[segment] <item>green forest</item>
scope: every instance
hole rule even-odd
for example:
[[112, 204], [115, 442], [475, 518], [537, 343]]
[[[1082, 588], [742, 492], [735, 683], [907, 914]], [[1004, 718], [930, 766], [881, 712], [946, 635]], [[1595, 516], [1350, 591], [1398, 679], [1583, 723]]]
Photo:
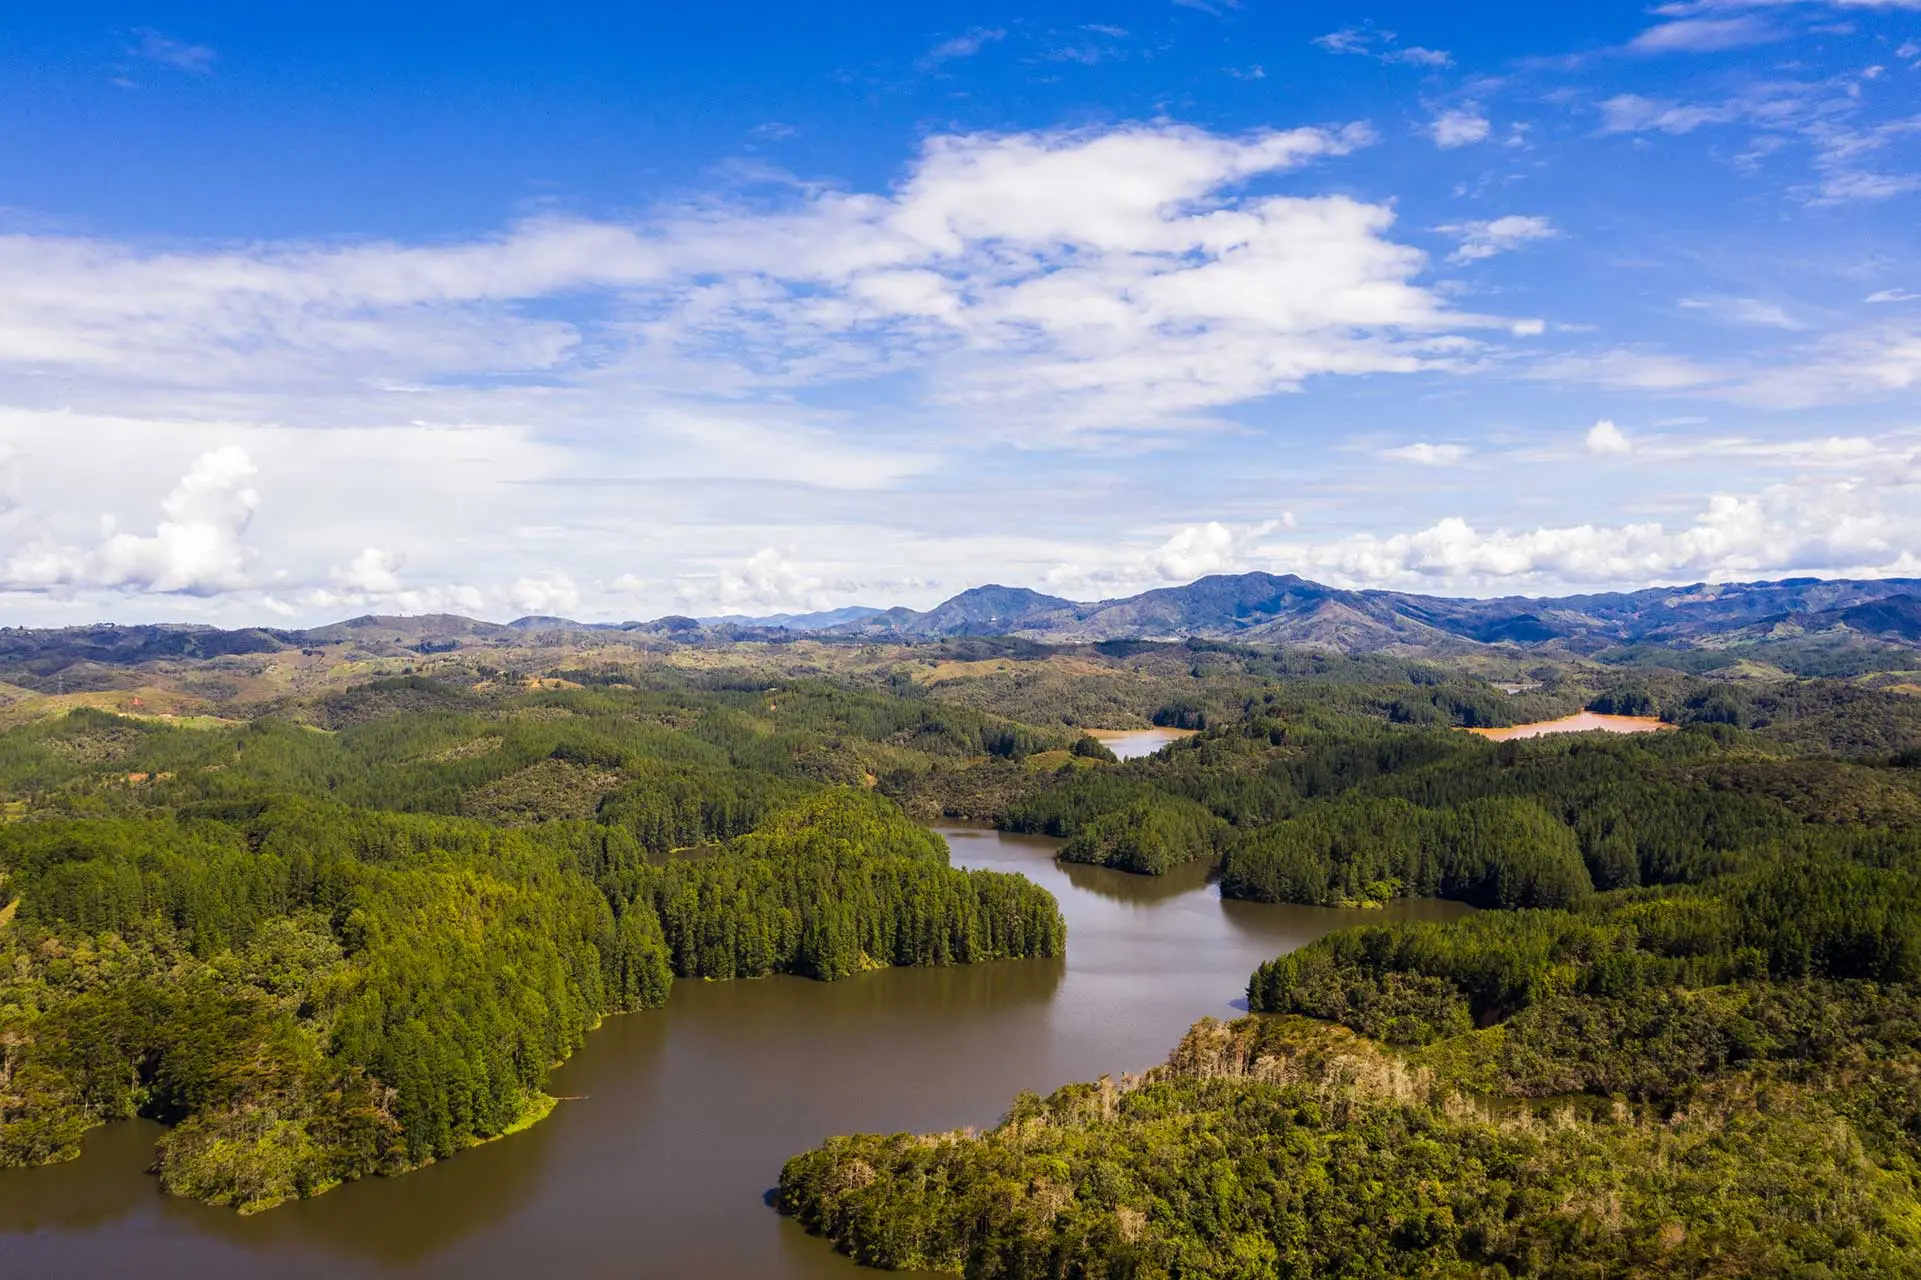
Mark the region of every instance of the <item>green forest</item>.
[[1223, 897], [1361, 908], [1403, 897], [1448, 897], [1483, 909], [1453, 923], [1397, 921], [1345, 928], [1264, 964], [1248, 978], [1246, 1019], [1198, 1024], [1161, 1068], [1020, 1098], [989, 1132], [841, 1136], [790, 1160], [780, 1180], [780, 1208], [863, 1264], [991, 1277], [1921, 1276], [1921, 726], [1913, 700], [1822, 679], [1756, 691], [1643, 671], [1587, 699], [1595, 709], [1661, 713], [1675, 731], [1492, 742], [1435, 727], [1351, 686], [1328, 695], [1285, 683], [1153, 757], [1100, 771], [1059, 771], [993, 815], [1003, 827], [1065, 837], [1063, 854], [1149, 874], [1219, 852]]
[[[1248, 976], [1246, 1018], [1199, 1024], [1154, 1071], [1018, 1097], [990, 1131], [834, 1137], [781, 1171], [777, 1207], [863, 1263], [988, 1277], [1867, 1276], [1921, 1274], [1921, 697], [1862, 676], [1735, 681], [1638, 655], [1510, 668], [1201, 643], [1089, 646], [1064, 663], [1045, 646], [973, 641], [884, 648], [714, 647], [677, 664], [602, 660], [377, 672], [188, 719], [74, 706], [9, 720], [0, 741], [0, 1164], [70, 1159], [91, 1127], [135, 1115], [164, 1122], [154, 1166], [163, 1191], [251, 1212], [371, 1175], [398, 1175], [539, 1121], [554, 1105], [546, 1079], [610, 1015], [659, 1008], [679, 981], [791, 976], [837, 982], [870, 969], [1063, 956], [1070, 943], [1054, 898], [1022, 876], [956, 868], [929, 821], [958, 819], [1055, 839], [1061, 859], [1146, 876], [1213, 867], [1223, 898], [1359, 910], [1442, 897], [1480, 909], [1448, 924], [1375, 918], [1271, 959]], [[1662, 732], [1491, 741], [1464, 731], [1583, 710], [1660, 716]], [[1150, 756], [1123, 761], [1084, 731], [1155, 724], [1193, 731]]]
[[1053, 898], [1021, 877], [949, 867], [945, 843], [860, 782], [874, 764], [1045, 748], [1046, 736], [977, 713], [816, 687], [784, 688], [770, 705], [760, 691], [570, 689], [488, 701], [414, 677], [374, 683], [232, 728], [187, 728], [84, 710], [0, 734], [0, 785], [17, 798], [0, 843], [0, 1164], [36, 1164], [72, 1157], [90, 1126], [139, 1114], [167, 1122], [156, 1165], [165, 1191], [251, 1211], [371, 1174], [398, 1174], [538, 1120], [553, 1105], [542, 1083], [605, 1015], [661, 1006], [676, 978], [748, 978], [783, 972], [832, 981], [867, 968], [1062, 954], [1065, 930]]

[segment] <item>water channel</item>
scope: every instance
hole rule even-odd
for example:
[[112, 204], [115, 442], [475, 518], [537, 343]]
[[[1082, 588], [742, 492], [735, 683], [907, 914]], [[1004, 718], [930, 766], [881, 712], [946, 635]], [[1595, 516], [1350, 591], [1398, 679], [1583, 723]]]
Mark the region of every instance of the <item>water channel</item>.
[[1056, 842], [967, 828], [943, 828], [957, 865], [1023, 872], [1057, 895], [1069, 925], [1068, 957], [933, 970], [889, 969], [830, 984], [785, 977], [728, 983], [679, 982], [666, 1009], [610, 1019], [552, 1079], [551, 1092], [576, 1097], [532, 1129], [398, 1179], [373, 1179], [250, 1217], [162, 1196], [146, 1171], [159, 1126], [141, 1121], [96, 1129], [78, 1162], [35, 1170], [0, 1170], [0, 1277], [399, 1277], [700, 1277], [718, 1280], [855, 1277], [866, 1274], [774, 1213], [763, 1200], [785, 1158], [837, 1132], [941, 1129], [994, 1123], [1015, 1093], [1152, 1066], [1199, 1016], [1235, 1017], [1249, 972], [1260, 962], [1345, 924], [1394, 918], [1451, 918], [1467, 908], [1429, 901], [1364, 912], [1223, 901], [1201, 865], [1159, 879], [1054, 862]]

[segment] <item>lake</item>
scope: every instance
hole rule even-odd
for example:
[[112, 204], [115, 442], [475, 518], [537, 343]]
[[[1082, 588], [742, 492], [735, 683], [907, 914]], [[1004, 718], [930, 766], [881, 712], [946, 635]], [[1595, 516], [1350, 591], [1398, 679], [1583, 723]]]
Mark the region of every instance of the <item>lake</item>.
[[163, 1196], [145, 1171], [159, 1127], [147, 1121], [108, 1125], [90, 1135], [81, 1160], [38, 1170], [0, 1170], [0, 1275], [56, 1277], [397, 1277], [656, 1276], [732, 1280], [868, 1276], [765, 1204], [784, 1158], [841, 1131], [934, 1130], [995, 1123], [1015, 1093], [1154, 1065], [1199, 1016], [1235, 1017], [1256, 964], [1343, 925], [1396, 918], [1447, 919], [1468, 911], [1451, 902], [1400, 903], [1380, 912], [1223, 902], [1202, 865], [1158, 879], [1053, 861], [1058, 842], [966, 828], [943, 828], [959, 865], [1023, 872], [1057, 895], [1069, 925], [1068, 957], [934, 970], [885, 969], [829, 985], [788, 977], [726, 983], [680, 981], [666, 1009], [611, 1018], [551, 1080], [553, 1094], [581, 1096], [532, 1129], [396, 1180], [373, 1179], [250, 1217]]
[[1473, 728], [1464, 730], [1494, 741], [1525, 739], [1562, 733], [1599, 731], [1614, 733], [1631, 734], [1671, 730], [1677, 727], [1653, 717], [1613, 715], [1583, 711], [1560, 719], [1496, 728]]
[[1120, 759], [1125, 760], [1150, 755], [1172, 742], [1194, 735], [1194, 730], [1158, 727], [1144, 730], [1088, 730], [1089, 734], [1102, 742]]

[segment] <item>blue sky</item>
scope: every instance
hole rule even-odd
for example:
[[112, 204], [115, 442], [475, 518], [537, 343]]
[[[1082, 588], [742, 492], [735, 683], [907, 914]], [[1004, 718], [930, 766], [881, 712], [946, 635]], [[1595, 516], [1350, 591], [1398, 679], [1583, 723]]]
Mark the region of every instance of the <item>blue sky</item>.
[[298, 623], [366, 612], [562, 613], [593, 619], [932, 601], [991, 580], [1092, 599], [1245, 568], [1445, 594], [1542, 593], [1761, 576], [1921, 573], [1921, 2], [1688, 0], [1654, 7], [1320, 6], [1190, 1], [1042, 6], [632, 6], [335, 5], [309, 18], [246, 5], [12, 5], [0, 26], [0, 616], [17, 623], [168, 619]]

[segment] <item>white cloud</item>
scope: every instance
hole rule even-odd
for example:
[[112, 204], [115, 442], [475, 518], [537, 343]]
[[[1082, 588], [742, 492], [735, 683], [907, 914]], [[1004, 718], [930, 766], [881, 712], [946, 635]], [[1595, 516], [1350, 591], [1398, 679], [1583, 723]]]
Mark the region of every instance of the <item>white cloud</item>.
[[1787, 33], [1751, 15], [1728, 18], [1692, 18], [1662, 23], [1640, 33], [1627, 46], [1632, 52], [1653, 54], [1679, 52], [1709, 53], [1749, 47], [1783, 38]]
[[[1273, 492], [1221, 501], [1192, 526], [1139, 450], [1198, 426], [1224, 430], [1191, 446], [1196, 457], [1252, 457], [1256, 434], [1304, 470], [1324, 442], [1317, 404], [1254, 402], [1326, 381], [1378, 372], [1536, 376], [1784, 406], [1912, 394], [1921, 356], [1893, 323], [1769, 352], [1758, 329], [1746, 356], [1709, 357], [1647, 347], [1569, 356], [1559, 322], [1537, 356], [1507, 339], [1550, 332], [1540, 320], [1467, 314], [1381, 194], [1317, 196], [1308, 169], [1367, 143], [1359, 127], [1217, 134], [1165, 124], [932, 138], [895, 180], [855, 191], [776, 180], [618, 220], [541, 216], [489, 235], [425, 246], [378, 242], [150, 246], [101, 238], [24, 233], [0, 241], [0, 446], [13, 445], [14, 511], [0, 495], [0, 547], [16, 617], [76, 619], [129, 610], [243, 621], [271, 608], [316, 621], [349, 610], [648, 614], [684, 591], [743, 612], [895, 600], [912, 574], [958, 583], [1083, 559], [1152, 584], [1193, 565], [1254, 566], [1247, 533]], [[257, 469], [216, 505], [95, 535], [90, 513], [151, 510], [185, 462], [233, 446]], [[1395, 504], [1365, 514], [1431, 526], [1437, 478], [1362, 460]], [[1552, 224], [1522, 217], [1450, 226], [1463, 262], [1542, 240]], [[1338, 528], [1365, 504], [1327, 489], [1291, 497], [1314, 528]], [[1116, 509], [1155, 535], [1118, 543], [1111, 561], [1084, 550], [1115, 530], [1091, 492], [1112, 481]], [[1503, 449], [1465, 434], [1402, 462], [1504, 464]], [[1464, 431], [1446, 412], [1405, 418], [1400, 439]], [[1437, 405], [1466, 382], [1407, 380]], [[1483, 526], [1514, 526], [1511, 504], [1475, 508]], [[1544, 292], [1516, 305], [1555, 315]], [[1606, 510], [1599, 493], [1567, 525]], [[1637, 464], [1665, 440], [1636, 440]]]
[[757, 552], [736, 569], [722, 571], [716, 595], [722, 614], [789, 610], [817, 610], [829, 607], [828, 585], [823, 578], [800, 567], [777, 548], [767, 547]]
[[1436, 146], [1446, 149], [1454, 149], [1482, 142], [1489, 136], [1490, 122], [1475, 106], [1461, 108], [1444, 110], [1434, 117], [1428, 127], [1429, 134]]
[[1547, 217], [1537, 216], [1508, 215], [1496, 219], [1444, 225], [1438, 228], [1440, 232], [1454, 236], [1461, 241], [1460, 247], [1449, 257], [1451, 261], [1464, 263], [1486, 259], [1534, 241], [1556, 238], [1561, 234]]
[[[651, 388], [740, 397], [902, 372], [926, 381], [925, 405], [947, 416], [972, 416], [1026, 439], [1199, 422], [1215, 407], [1295, 388], [1316, 374], [1414, 370], [1426, 364], [1426, 336], [1447, 326], [1477, 324], [1413, 282], [1425, 259], [1389, 238], [1392, 210], [1341, 196], [1236, 196], [1236, 185], [1367, 144], [1365, 128], [1265, 131], [1235, 138], [1161, 124], [1086, 132], [934, 137], [902, 184], [885, 196], [807, 188], [773, 207], [716, 204], [668, 210], [638, 225], [541, 218], [486, 240], [423, 249], [386, 244], [272, 246], [201, 253], [144, 253], [109, 242], [28, 235], [0, 238], [0, 369], [85, 372], [95, 384], [274, 388], [383, 385], [516, 374], [568, 386], [636, 380]], [[566, 318], [528, 304], [589, 294], [606, 297], [615, 319]]]
[[1585, 449], [1589, 454], [1601, 456], [1624, 455], [1632, 451], [1633, 444], [1611, 419], [1598, 419], [1587, 432], [1584, 439]]
[[1895, 324], [1832, 335], [1813, 343], [1791, 359], [1769, 361], [1745, 370], [1731, 388], [1730, 397], [1749, 403], [1780, 408], [1804, 408], [1876, 397], [1921, 387], [1921, 329]]
[[1356, 53], [1365, 54], [1371, 52], [1372, 33], [1356, 28], [1346, 28], [1316, 37], [1311, 42], [1329, 52], [1339, 54]]
[[1755, 497], [1717, 493], [1688, 526], [1671, 529], [1658, 522], [1485, 530], [1454, 516], [1414, 532], [1388, 536], [1359, 535], [1336, 543], [1285, 548], [1290, 562], [1344, 584], [1426, 588], [1521, 590], [1577, 585], [1745, 579], [1792, 572], [1874, 576], [1912, 571], [1921, 561], [1921, 505], [1912, 491], [1921, 475], [1912, 465], [1908, 475], [1881, 493], [1857, 481], [1779, 486]]
[[1240, 0], [1204, 0], [1172, 0], [1173, 4], [1178, 7], [1193, 9], [1217, 18], [1223, 17], [1222, 9], [1233, 10], [1240, 8]]
[[392, 551], [376, 548], [366, 548], [356, 556], [346, 569], [336, 572], [335, 579], [339, 585], [352, 592], [375, 595], [396, 593], [403, 589], [398, 575], [402, 559]]
[[1425, 48], [1421, 46], [1407, 46], [1399, 49], [1383, 53], [1380, 60], [1387, 63], [1440, 68], [1451, 65], [1453, 60], [1449, 51]]
[[1881, 157], [1892, 143], [1921, 135], [1921, 113], [1863, 128], [1847, 128], [1828, 120], [1816, 122], [1806, 132], [1817, 148], [1814, 164], [1820, 179], [1811, 200], [1818, 204], [1834, 204], [1865, 200], [1879, 200], [1921, 189], [1921, 172], [1880, 169], [1866, 167]]
[[1921, 0], [1670, 0], [1656, 7], [1653, 11], [1664, 16], [1681, 17], [1704, 13], [1798, 6], [1804, 3], [1819, 5], [1824, 4], [1843, 9], [1894, 10], [1921, 10]]
[[1209, 574], [1228, 571], [1235, 566], [1239, 539], [1221, 522], [1210, 522], [1204, 525], [1185, 527], [1147, 555], [1147, 566], [1164, 580], [1185, 582]]
[[1887, 198], [1921, 188], [1921, 174], [1887, 165], [1885, 158], [1894, 143], [1921, 133], [1921, 115], [1885, 120], [1864, 127], [1854, 123], [1865, 111], [1860, 77], [1842, 76], [1819, 81], [1763, 80], [1717, 101], [1688, 103], [1627, 93], [1601, 101], [1601, 133], [1664, 133], [1680, 137], [1709, 126], [1745, 126], [1755, 132], [1747, 148], [1730, 159], [1735, 170], [1753, 175], [1771, 158], [1798, 144], [1808, 157], [1813, 180], [1787, 186], [1789, 193], [1814, 205], [1828, 205]]
[[1312, 43], [1333, 54], [1356, 54], [1375, 58], [1381, 63], [1439, 68], [1451, 65], [1453, 60], [1447, 51], [1413, 45], [1396, 48], [1376, 48], [1376, 41], [1385, 46], [1392, 46], [1397, 38], [1393, 32], [1367, 28], [1350, 27], [1313, 38]]
[[1867, 296], [1863, 301], [1872, 304], [1898, 303], [1921, 300], [1921, 293], [1900, 289], [1884, 289]]
[[1683, 105], [1627, 92], [1601, 101], [1602, 133], [1655, 132], [1685, 134], [1708, 124], [1722, 123], [1741, 118], [1743, 113], [1738, 106], [1730, 104], [1702, 105]]
[[524, 577], [515, 581], [508, 594], [515, 608], [525, 615], [563, 615], [578, 608], [581, 597], [580, 589], [569, 574], [557, 569], [532, 577]]
[[1525, 368], [1524, 376], [1539, 380], [1589, 384], [1629, 390], [1695, 394], [1773, 410], [1789, 410], [1872, 401], [1921, 386], [1921, 330], [1910, 324], [1891, 322], [1832, 333], [1817, 339], [1800, 341], [1788, 350], [1711, 362], [1644, 348], [1621, 348], [1547, 356]]
[[197, 74], [211, 74], [216, 56], [215, 51], [208, 47], [177, 39], [150, 28], [140, 28], [135, 31], [136, 41], [131, 51], [141, 59]]
[[1805, 325], [1781, 305], [1754, 298], [1719, 296], [1681, 298], [1678, 305], [1684, 309], [1708, 314], [1727, 323], [1748, 326], [1777, 328], [1791, 331], [1805, 329]]
[[39, 541], [10, 556], [0, 577], [0, 591], [66, 591], [91, 587], [205, 595], [246, 587], [250, 550], [241, 542], [260, 499], [249, 483], [257, 471], [245, 451], [230, 445], [201, 455], [162, 502], [164, 517], [151, 536], [117, 532], [112, 517], [103, 519], [102, 539], [90, 549]]
[[1382, 450], [1381, 456], [1388, 459], [1435, 467], [1458, 465], [1470, 456], [1471, 451], [1468, 447], [1455, 443], [1440, 443], [1418, 442], [1413, 444]]
[[1007, 34], [1004, 28], [974, 27], [965, 32], [936, 44], [920, 60], [920, 69], [929, 70], [944, 62], [971, 57], [979, 53], [986, 45], [1002, 40]]
[[[16, 450], [9, 444], [0, 439], [0, 518], [6, 517], [20, 506], [23, 498], [23, 478]], [[7, 527], [0, 523], [0, 531]]]

